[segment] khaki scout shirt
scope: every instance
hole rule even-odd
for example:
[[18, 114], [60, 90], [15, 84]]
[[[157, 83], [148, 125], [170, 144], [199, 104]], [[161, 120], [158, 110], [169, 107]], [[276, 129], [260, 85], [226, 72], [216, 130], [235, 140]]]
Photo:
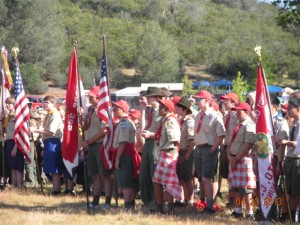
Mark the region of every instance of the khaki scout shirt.
[[136, 128], [134, 124], [130, 119], [126, 118], [122, 118], [119, 122], [114, 133], [113, 148], [118, 148], [119, 144], [119, 143], [124, 142], [130, 143], [134, 143], [136, 142], [135, 138]]
[[[225, 145], [229, 145], [231, 140], [231, 138], [230, 134], [232, 134], [237, 123], [238, 123], [237, 116], [235, 111], [229, 111], [230, 115], [230, 117], [227, 129], [226, 130]], [[224, 118], [224, 127], [225, 125], [227, 115]]]
[[[90, 122], [90, 126], [88, 128], [85, 132], [85, 140], [91, 139], [93, 137], [98, 133], [100, 132], [102, 128], [108, 127], [108, 125], [98, 117], [97, 112], [97, 107], [98, 106], [94, 107], [94, 111], [91, 116]], [[96, 143], [103, 142], [105, 135], [102, 139], [96, 141], [98, 142]]]
[[13, 115], [14, 116], [10, 116], [6, 129], [6, 139], [14, 139], [14, 130], [15, 120], [15, 116]]
[[44, 130], [47, 130], [53, 133], [53, 135], [47, 135], [43, 134], [42, 136], [42, 140], [45, 140], [51, 138], [56, 138], [61, 139], [63, 135], [63, 125], [61, 116], [59, 112], [55, 109], [54, 108], [53, 113], [50, 114], [48, 113], [45, 119], [46, 119], [45, 124]]
[[[289, 128], [287, 122], [284, 118], [279, 115], [275, 115], [273, 118], [274, 128], [274, 134], [279, 136], [282, 139], [287, 140], [289, 136]], [[276, 146], [278, 146], [274, 141], [273, 144], [273, 154], [276, 155], [278, 151]]]
[[181, 127], [181, 133], [179, 149], [182, 150], [188, 150], [189, 147], [191, 142], [193, 141], [194, 137], [194, 127], [195, 123], [194, 119], [192, 115], [187, 115], [185, 116], [187, 117], [183, 118], [183, 122], [184, 121]]
[[159, 142], [158, 151], [176, 149], [177, 147], [174, 142], [178, 142], [179, 144], [180, 139], [180, 135], [181, 135], [180, 131], [180, 127], [176, 119], [173, 116], [167, 117], [171, 114], [167, 114], [166, 117], [163, 118], [163, 122], [165, 118], [168, 117], [162, 126], [162, 130]]
[[[233, 141], [230, 145], [230, 153], [234, 155], [236, 155], [242, 150], [242, 146], [245, 142], [253, 144], [255, 144], [256, 136], [256, 127], [254, 122], [249, 118], [246, 119], [246, 120], [241, 123], [242, 124], [239, 129]], [[233, 133], [232, 131], [231, 138], [232, 138]]]
[[[299, 158], [300, 158], [300, 154], [296, 154], [294, 153], [295, 149], [295, 147], [291, 146], [287, 146], [287, 152], [286, 157]], [[299, 122], [295, 124], [293, 124], [290, 128], [290, 132], [289, 136], [291, 139], [292, 126], [295, 126], [294, 137], [293, 141], [296, 141], [298, 136], [299, 128], [300, 124]]]
[[[152, 111], [152, 120], [150, 126], [147, 124], [146, 128], [148, 128], [147, 130], [153, 133], [156, 133], [159, 128], [159, 127], [161, 123], [161, 119], [162, 119], [157, 110], [151, 109]], [[147, 117], [146, 120], [147, 122]]]
[[194, 133], [195, 131], [194, 137], [195, 145], [199, 145], [206, 144], [213, 145], [217, 137], [224, 136], [225, 136], [225, 129], [223, 120], [222, 116], [215, 111], [210, 107], [209, 109], [205, 111], [205, 114], [203, 118], [201, 128], [199, 132], [200, 133], [197, 133], [197, 129], [199, 122], [201, 114], [201, 112], [196, 116], [195, 120]]

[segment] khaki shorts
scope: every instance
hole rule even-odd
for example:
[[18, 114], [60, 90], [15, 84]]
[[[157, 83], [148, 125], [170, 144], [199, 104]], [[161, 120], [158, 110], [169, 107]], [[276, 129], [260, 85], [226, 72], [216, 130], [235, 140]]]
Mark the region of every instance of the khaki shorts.
[[91, 176], [99, 175], [104, 176], [111, 174], [111, 170], [105, 170], [104, 167], [101, 157], [100, 152], [100, 147], [102, 146], [102, 142], [98, 142], [100, 143], [94, 143], [90, 145], [89, 145], [88, 149], [87, 162], [88, 175]]
[[300, 196], [300, 158], [296, 158], [286, 157], [284, 164], [284, 168], [286, 183], [286, 189], [288, 194], [292, 196]]
[[201, 177], [210, 178], [213, 182], [217, 182], [219, 178], [219, 149], [215, 150], [214, 153], [210, 153], [211, 145], [201, 145], [196, 147], [194, 151], [194, 155], [195, 169], [197, 170], [198, 178], [201, 179]]

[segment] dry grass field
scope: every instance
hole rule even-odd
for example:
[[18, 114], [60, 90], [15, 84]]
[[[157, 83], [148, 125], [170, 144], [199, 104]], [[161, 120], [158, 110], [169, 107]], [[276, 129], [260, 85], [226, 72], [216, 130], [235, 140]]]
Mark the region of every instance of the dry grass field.
[[[192, 225], [198, 224], [203, 225], [209, 224], [214, 225], [237, 224], [241, 225], [250, 223], [245, 220], [237, 220], [229, 217], [231, 211], [224, 209], [211, 216], [203, 214], [199, 210], [183, 208], [176, 208], [176, 216], [166, 216], [151, 214], [141, 211], [141, 202], [137, 199], [137, 208], [136, 212], [130, 213], [124, 213], [122, 210], [123, 199], [119, 199], [119, 208], [115, 208], [115, 200], [112, 198], [112, 209], [106, 213], [96, 209], [87, 211], [86, 206], [86, 199], [84, 195], [79, 195], [75, 197], [66, 196], [54, 197], [47, 195], [42, 195], [39, 189], [15, 190], [6, 187], [6, 191], [0, 192], [0, 224], [11, 225], [30, 225], [37, 224], [41, 225], [60, 224], [75, 224], [84, 225], [88, 224], [115, 225], [129, 225], [133, 224], [142, 225]], [[224, 201], [220, 200], [217, 202], [224, 206]], [[259, 224], [255, 222], [250, 224]]]

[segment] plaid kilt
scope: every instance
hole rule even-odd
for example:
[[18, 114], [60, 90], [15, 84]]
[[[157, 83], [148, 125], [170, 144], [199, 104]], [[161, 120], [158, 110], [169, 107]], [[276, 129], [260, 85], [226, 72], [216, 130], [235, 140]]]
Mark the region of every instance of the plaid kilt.
[[153, 182], [161, 184], [165, 186], [167, 191], [176, 199], [180, 199], [181, 197], [181, 187], [180, 187], [178, 178], [176, 172], [176, 165], [177, 161], [178, 153], [174, 155], [170, 153], [162, 151], [161, 151], [159, 155], [158, 162], [157, 162], [152, 180]]
[[229, 172], [228, 176], [229, 190], [235, 189], [236, 188], [251, 189], [255, 189], [256, 187], [256, 179], [255, 175], [253, 171], [253, 166], [252, 159], [249, 157], [244, 157], [238, 161], [236, 165], [236, 168], [232, 169], [230, 164], [229, 167]]

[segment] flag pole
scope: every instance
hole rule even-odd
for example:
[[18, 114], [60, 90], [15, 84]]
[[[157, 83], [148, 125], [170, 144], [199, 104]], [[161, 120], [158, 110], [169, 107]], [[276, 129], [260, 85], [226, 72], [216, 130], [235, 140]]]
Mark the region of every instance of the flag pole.
[[[108, 91], [109, 101], [111, 102], [110, 92], [109, 77], [108, 66], [107, 66], [108, 64], [106, 48], [106, 43], [105, 39], [106, 41], [105, 35], [102, 35], [103, 47], [103, 53], [105, 57], [106, 67], [107, 77], [107, 81]], [[116, 206], [118, 209], [118, 189], [116, 179], [115, 173], [113, 177], [114, 182], [115, 192], [115, 197], [114, 195], [115, 199]], [[109, 120], [111, 120], [112, 122], [111, 113], [108, 113]], [[110, 110], [109, 108], [108, 110]]]
[[3, 182], [3, 189], [7, 188], [6, 187], [6, 179], [5, 162], [5, 156], [4, 143], [5, 141], [4, 130], [5, 132], [4, 127], [4, 96], [4, 75], [2, 72], [2, 82], [1, 99], [2, 104], [1, 107], [1, 112], [2, 116], [1, 121], [1, 128], [2, 134], [1, 132], [2, 141], [1, 146], [2, 144], [2, 164]]
[[[83, 107], [82, 108], [81, 90], [80, 86], [79, 69], [79, 63], [77, 55], [78, 49], [78, 45], [76, 40], [74, 43], [74, 48], [76, 59], [76, 64], [77, 62], [76, 68], [77, 68], [76, 72], [77, 86], [78, 94], [79, 98], [79, 124], [82, 130], [82, 141], [85, 140], [85, 137], [83, 129], [83, 119], [82, 112], [80, 112], [80, 111]], [[85, 186], [86, 202], [87, 210], [89, 210], [89, 196], [88, 187], [87, 168], [87, 160], [86, 156], [85, 149], [83, 150], [84, 164], [84, 176]]]
[[[256, 46], [256, 48], [254, 49], [258, 57], [259, 65], [261, 67], [263, 80], [264, 84], [266, 88], [266, 93], [268, 104], [269, 109], [270, 109], [271, 109], [271, 103], [269, 93], [267, 86], [266, 76], [265, 75], [262, 62], [261, 51], [261, 46]], [[280, 173], [280, 174], [282, 178], [283, 188], [284, 186], [284, 192], [287, 204], [288, 212], [289, 216], [290, 224], [292, 224], [292, 220], [288, 198], [286, 187], [286, 185], [283, 168], [282, 169], [282, 164], [278, 162], [279, 163]], [[271, 111], [271, 110], [269, 110], [269, 115], [271, 120], [271, 125], [274, 132], [274, 128], [273, 117]], [[273, 160], [273, 154], [271, 159], [272, 165], [274, 165]], [[273, 166], [273, 174], [275, 174], [274, 171], [275, 171]], [[275, 183], [275, 175], [274, 177], [274, 185]]]

